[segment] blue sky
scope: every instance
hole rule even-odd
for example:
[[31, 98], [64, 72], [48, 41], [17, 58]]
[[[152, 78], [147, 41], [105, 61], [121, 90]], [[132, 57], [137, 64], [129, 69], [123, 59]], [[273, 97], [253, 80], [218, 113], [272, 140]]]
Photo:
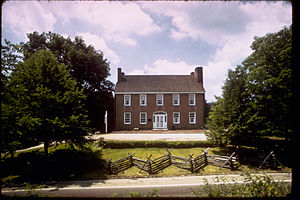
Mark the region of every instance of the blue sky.
[[204, 76], [204, 86], [206, 90], [206, 100], [210, 102], [215, 100], [214, 96], [220, 96], [222, 84], [226, 78], [228, 69], [233, 69], [251, 53], [250, 47], [254, 36], [263, 36], [267, 33], [277, 32], [285, 26], [289, 26], [292, 22], [292, 7], [290, 3], [282, 1], [272, 2], [252, 2], [188, 1], [128, 2], [90, 1], [47, 1], [43, 2], [33, 1], [8, 1], [2, 5], [2, 43], [4, 38], [14, 43], [27, 41], [26, 34], [34, 31], [43, 32], [51, 31], [73, 39], [76, 36], [82, 36], [86, 43], [94, 46], [97, 50], [101, 50], [110, 63], [110, 80], [115, 83], [116, 79], [117, 68], [121, 67], [125, 74], [189, 74], [198, 66], [203, 66]]

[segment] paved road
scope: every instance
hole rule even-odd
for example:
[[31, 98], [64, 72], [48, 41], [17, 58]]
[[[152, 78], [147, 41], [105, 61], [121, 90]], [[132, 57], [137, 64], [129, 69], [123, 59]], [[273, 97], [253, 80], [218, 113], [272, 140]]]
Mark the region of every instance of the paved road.
[[[200, 186], [205, 184], [205, 180], [206, 178], [209, 184], [219, 184], [226, 177], [226, 184], [240, 183], [244, 183], [244, 177], [238, 174], [232, 174], [228, 175], [216, 175], [196, 176], [174, 177], [152, 178], [123, 179], [95, 180], [72, 181], [56, 183], [46, 188], [31, 191], [35, 194], [42, 194], [59, 197], [108, 197], [126, 195], [133, 192], [138, 192], [145, 195], [154, 189], [158, 189], [157, 195], [162, 196], [171, 196], [188, 197], [192, 196], [192, 190], [199, 190]], [[291, 182], [291, 173], [269, 173], [268, 175], [272, 176], [275, 181]], [[21, 188], [3, 188], [2, 193], [5, 195], [11, 195], [15, 194], [22, 195], [26, 195], [27, 192]], [[219, 177], [220, 182], [218, 183], [215, 181], [215, 177]]]
[[138, 133], [132, 134], [134, 133], [127, 134], [125, 133], [117, 134], [113, 133], [115, 134], [101, 134], [93, 135], [92, 138], [94, 139], [98, 139], [102, 137], [106, 140], [113, 140], [142, 141], [192, 141], [203, 141], [207, 140], [206, 135], [202, 133], [160, 133], [156, 134], [142, 133]]

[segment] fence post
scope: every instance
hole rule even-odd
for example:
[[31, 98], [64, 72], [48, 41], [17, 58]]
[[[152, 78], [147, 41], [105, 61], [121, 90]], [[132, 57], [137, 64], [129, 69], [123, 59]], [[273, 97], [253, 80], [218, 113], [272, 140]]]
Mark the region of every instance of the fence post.
[[112, 163], [110, 158], [107, 163], [108, 167], [109, 170], [111, 174], [113, 174]]
[[208, 165], [207, 152], [204, 152], [203, 156], [204, 156], [205, 167], [207, 165]]
[[149, 174], [150, 174], [154, 173], [152, 171], [152, 161], [150, 159], [148, 163], [149, 165]]
[[172, 147], [171, 150], [166, 149], [168, 153], [169, 163], [169, 165], [172, 165], [172, 157], [171, 152], [173, 149]]
[[232, 158], [230, 158], [229, 162], [231, 171], [234, 170], [234, 164], [232, 160]]
[[194, 173], [194, 163], [193, 154], [191, 155], [190, 153], [189, 157], [190, 155], [190, 162], [191, 168], [191, 172]]
[[259, 167], [258, 169], [260, 169], [263, 165], [269, 158], [273, 153], [273, 151], [271, 151], [268, 155], [263, 161]]
[[133, 156], [134, 152], [129, 155], [131, 166], [133, 166], [134, 165], [133, 160]]

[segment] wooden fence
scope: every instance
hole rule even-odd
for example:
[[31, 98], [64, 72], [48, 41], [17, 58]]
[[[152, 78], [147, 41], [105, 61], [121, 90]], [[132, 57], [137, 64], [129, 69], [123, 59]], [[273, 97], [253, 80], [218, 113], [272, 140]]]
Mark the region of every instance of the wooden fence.
[[[177, 167], [181, 169], [190, 171], [193, 173], [197, 172], [202, 169], [203, 170], [205, 166], [209, 165], [216, 166], [222, 168], [227, 168], [231, 170], [237, 169], [238, 165], [238, 158], [236, 153], [234, 151], [230, 156], [208, 155], [207, 151], [210, 149], [208, 147], [203, 153], [198, 156], [193, 157], [194, 154], [190, 154], [189, 158], [183, 157], [179, 157], [171, 154], [172, 149], [170, 150], [167, 149], [167, 154], [155, 159], [151, 159], [152, 155], [148, 156], [146, 160], [134, 157], [134, 153], [133, 153], [126, 157], [112, 162], [108, 159], [107, 166], [108, 170], [113, 174], [116, 174], [120, 172], [130, 168], [134, 166], [143, 171], [153, 174], [157, 173], [172, 165]], [[273, 151], [268, 154], [258, 154], [255, 158], [247, 158], [246, 162], [256, 163], [255, 165], [259, 166], [258, 170], [259, 169], [264, 168], [277, 168], [281, 164], [276, 157]]]
[[202, 169], [209, 164], [217, 166], [222, 167], [230, 168], [232, 170], [236, 169], [235, 165], [236, 157], [233, 157], [234, 153], [230, 156], [213, 156], [207, 155], [208, 147], [202, 154], [194, 158], [193, 159], [193, 154], [189, 155], [189, 158], [175, 156], [171, 154], [171, 150], [167, 150], [168, 154], [155, 159], [151, 160], [152, 154], [145, 160], [133, 157], [134, 153], [131, 154], [127, 157], [111, 162], [111, 159], [107, 163], [107, 168], [112, 174], [116, 174], [129, 168], [134, 166], [142, 171], [146, 171], [150, 174], [154, 174], [172, 165], [173, 165], [181, 169], [187, 170], [193, 173], [197, 172]]
[[220, 169], [224, 167], [224, 168], [228, 168], [232, 170], [235, 170], [237, 168], [236, 161], [237, 163], [237, 158], [235, 155], [234, 157], [235, 153], [234, 151], [230, 156], [226, 156], [212, 155], [208, 155], [208, 164], [215, 166], [221, 167], [220, 168]]
[[266, 168], [277, 169], [279, 165], [283, 167], [283, 166], [276, 157], [274, 151], [272, 151], [267, 154], [263, 152], [258, 153], [258, 155], [256, 157], [248, 158], [247, 161], [252, 164], [259, 165], [259, 168], [257, 169]]
[[115, 162], [111, 162], [111, 160], [108, 160], [107, 165], [108, 168], [112, 174], [116, 174], [127, 169], [131, 168], [133, 165], [134, 167], [133, 162], [133, 158], [134, 160], [133, 154], [128, 155], [130, 156], [114, 161]]
[[180, 157], [176, 156], [172, 156], [173, 160], [173, 165], [182, 169], [188, 170], [194, 173], [205, 167], [208, 163], [207, 155], [207, 151], [210, 149], [208, 147], [203, 153], [195, 158], [193, 158], [193, 154], [191, 154], [190, 153], [189, 158]]

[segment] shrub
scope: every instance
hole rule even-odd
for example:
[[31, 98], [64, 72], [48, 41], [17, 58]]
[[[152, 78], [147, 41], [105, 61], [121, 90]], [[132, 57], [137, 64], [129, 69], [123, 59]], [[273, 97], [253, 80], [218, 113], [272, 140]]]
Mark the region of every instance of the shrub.
[[193, 190], [192, 193], [198, 197], [200, 196], [217, 197], [282, 197], [287, 196], [290, 192], [290, 184], [281, 182], [275, 182], [272, 177], [268, 175], [258, 176], [252, 176], [248, 173], [244, 173], [246, 174], [241, 174], [246, 177], [244, 179], [244, 183], [238, 183], [234, 180], [232, 180], [234, 183], [229, 184], [227, 179], [223, 177], [216, 177], [214, 182], [218, 184], [209, 184], [206, 178], [205, 181], [205, 185], [201, 187], [198, 191]]

